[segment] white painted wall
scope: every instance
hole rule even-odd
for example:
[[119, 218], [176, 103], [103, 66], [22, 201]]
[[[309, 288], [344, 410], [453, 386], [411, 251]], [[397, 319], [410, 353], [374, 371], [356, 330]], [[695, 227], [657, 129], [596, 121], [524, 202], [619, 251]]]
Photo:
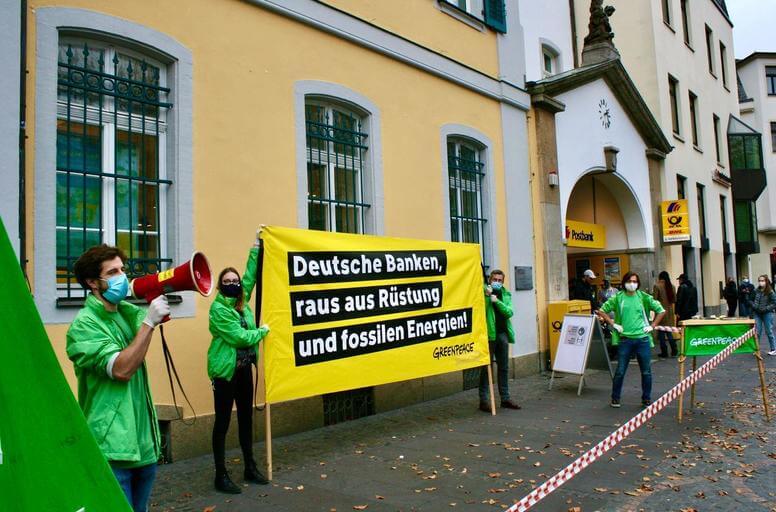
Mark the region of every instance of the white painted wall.
[[523, 27], [525, 43], [526, 81], [536, 81], [543, 78], [542, 44], [547, 43], [559, 53], [559, 73], [573, 68], [573, 55], [569, 4], [568, 0], [519, 0], [518, 4], [520, 21]]
[[[609, 189], [618, 200], [624, 222], [628, 228], [628, 248], [653, 248], [653, 227], [649, 217], [652, 210], [650, 198], [648, 163], [645, 153], [645, 143], [621, 106], [604, 81], [600, 79], [558, 96], [558, 100], [566, 105], [566, 110], [556, 115], [556, 126], [558, 145], [558, 159], [561, 201], [561, 218], [566, 219], [571, 193], [577, 181], [593, 169], [603, 169], [605, 165], [604, 146], [614, 146], [619, 149], [617, 171], [620, 180], [610, 180]], [[602, 125], [599, 112], [599, 103], [603, 98], [608, 104], [612, 120], [608, 129]]]
[[0, 110], [3, 114], [0, 118], [0, 216], [17, 255], [19, 254], [19, 155], [18, 149], [20, 112], [19, 108], [20, 26], [20, 16], [21, 10], [19, 2], [8, 1], [3, 3], [0, 19], [0, 46], [3, 50], [0, 54], [0, 68], [4, 70], [0, 75]]

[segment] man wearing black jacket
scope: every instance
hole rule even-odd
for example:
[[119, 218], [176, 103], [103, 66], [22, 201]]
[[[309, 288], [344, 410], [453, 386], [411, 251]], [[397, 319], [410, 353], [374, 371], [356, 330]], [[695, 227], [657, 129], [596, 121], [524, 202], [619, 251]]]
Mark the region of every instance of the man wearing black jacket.
[[698, 303], [697, 290], [685, 274], [681, 274], [678, 278], [679, 286], [677, 293], [676, 304], [676, 313], [679, 320], [687, 320], [698, 314]]

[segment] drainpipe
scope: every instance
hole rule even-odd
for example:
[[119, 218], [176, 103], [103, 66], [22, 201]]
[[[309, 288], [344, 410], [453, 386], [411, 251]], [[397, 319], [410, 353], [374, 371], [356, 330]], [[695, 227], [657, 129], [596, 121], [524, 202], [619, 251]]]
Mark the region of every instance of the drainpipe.
[[26, 45], [27, 35], [27, 0], [21, 0], [20, 27], [20, 88], [19, 141], [19, 238], [20, 242], [19, 249], [20, 262], [22, 271], [28, 282], [27, 269], [26, 240], [26, 191], [25, 172], [26, 162], [25, 158], [26, 138], [26, 85], [27, 63], [27, 49]]

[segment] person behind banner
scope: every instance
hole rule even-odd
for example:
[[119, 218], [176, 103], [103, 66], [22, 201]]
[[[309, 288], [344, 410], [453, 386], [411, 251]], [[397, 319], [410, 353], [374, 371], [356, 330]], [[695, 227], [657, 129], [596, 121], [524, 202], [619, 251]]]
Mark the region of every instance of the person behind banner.
[[[497, 373], [498, 389], [502, 408], [515, 409], [522, 409], [519, 405], [510, 398], [508, 382], [509, 356], [509, 344], [513, 344], [515, 339], [513, 328], [509, 319], [513, 316], [511, 293], [503, 286], [505, 275], [503, 271], [495, 269], [490, 274], [485, 290], [485, 305], [490, 357], [491, 361], [495, 359], [498, 369]], [[485, 412], [491, 412], [489, 401], [489, 385], [487, 368], [483, 368], [480, 373], [479, 394], [480, 402], [479, 409]]]
[[732, 277], [727, 277], [727, 283], [724, 289], [723, 295], [727, 303], [728, 308], [727, 313], [727, 317], [735, 317], [738, 303], [738, 288], [735, 281]]
[[254, 316], [249, 305], [250, 298], [257, 279], [257, 267], [260, 245], [258, 235], [250, 253], [242, 280], [236, 268], [228, 267], [220, 272], [218, 280], [218, 293], [210, 308], [209, 327], [212, 339], [208, 352], [208, 375], [212, 382], [215, 416], [212, 437], [212, 442], [215, 466], [215, 488], [219, 491], [230, 494], [238, 494], [242, 491], [231, 479], [225, 466], [225, 443], [233, 406], [236, 402], [239, 440], [243, 455], [245, 481], [266, 485], [268, 481], [258, 468], [253, 455], [252, 420], [252, 407], [254, 387], [252, 367], [257, 364], [259, 343], [270, 331], [266, 324], [257, 328]]
[[678, 321], [689, 320], [698, 314], [698, 297], [697, 290], [686, 274], [683, 273], [678, 276], [677, 281], [679, 284], [676, 297], [676, 313]]
[[[625, 290], [606, 301], [596, 314], [612, 327], [612, 344], [618, 346], [618, 364], [614, 378], [610, 406], [619, 408], [624, 377], [632, 354], [635, 353], [641, 372], [642, 396], [642, 406], [647, 407], [651, 402], [652, 375], [651, 370], [651, 349], [653, 345], [651, 333], [666, 315], [662, 305], [650, 295], [640, 290], [640, 278], [635, 272], [627, 272], [623, 278]], [[656, 314], [651, 324], [649, 320], [649, 311]], [[614, 311], [614, 320], [608, 315]]]
[[582, 278], [575, 281], [571, 294], [571, 298], [575, 300], [584, 300], [589, 301], [592, 312], [598, 309], [599, 305], [596, 296], [595, 290], [593, 286], [593, 282], [596, 278], [595, 274], [590, 268], [584, 271]]
[[770, 350], [768, 354], [772, 356], [776, 356], [776, 341], [774, 338], [773, 327], [774, 311], [776, 311], [776, 294], [769, 279], [765, 274], [758, 277], [758, 287], [750, 297], [748, 305], [754, 317], [758, 338], [763, 339], [763, 329], [768, 338]]
[[74, 366], [78, 384], [78, 400], [90, 428], [101, 451], [108, 462], [134, 512], [146, 512], [160, 454], [160, 437], [156, 412], [151, 395], [145, 359], [155, 329], [171, 311], [165, 295], [155, 298], [145, 310], [124, 300], [128, 295], [129, 284], [124, 267], [127, 257], [121, 249], [103, 244], [89, 248], [76, 260], [73, 269], [77, 282], [89, 292], [83, 308], [77, 314], [66, 334], [66, 352]]
[[[661, 303], [666, 313], [660, 325], [664, 327], [671, 327], [675, 326], [674, 304], [675, 303], [676, 293], [674, 286], [671, 282], [669, 274], [665, 271], [660, 271], [657, 282], [653, 288], [653, 297]], [[672, 332], [668, 331], [658, 330], [657, 335], [659, 341], [660, 353], [657, 355], [661, 358], [675, 357], [678, 355], [677, 348], [677, 344]], [[669, 345], [671, 350], [669, 355], [668, 348]]]
[[740, 317], [751, 318], [751, 312], [749, 306], [750, 297], [754, 294], [754, 286], [746, 276], [744, 276], [738, 290], [739, 310]]

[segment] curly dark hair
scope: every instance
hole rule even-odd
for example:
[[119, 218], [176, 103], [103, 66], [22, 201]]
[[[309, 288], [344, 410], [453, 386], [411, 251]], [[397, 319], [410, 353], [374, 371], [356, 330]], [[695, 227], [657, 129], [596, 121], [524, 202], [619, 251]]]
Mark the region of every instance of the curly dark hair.
[[123, 250], [117, 247], [104, 244], [88, 248], [76, 261], [73, 267], [73, 271], [78, 282], [85, 290], [90, 291], [91, 289], [86, 281], [89, 279], [100, 279], [102, 263], [113, 259], [118, 256], [123, 262], [127, 262], [127, 257]]

